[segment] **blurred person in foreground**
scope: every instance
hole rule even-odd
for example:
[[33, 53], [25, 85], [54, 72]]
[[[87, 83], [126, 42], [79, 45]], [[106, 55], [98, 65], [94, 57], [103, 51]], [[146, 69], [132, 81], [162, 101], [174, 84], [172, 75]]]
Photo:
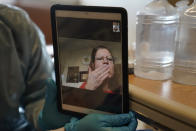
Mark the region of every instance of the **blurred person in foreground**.
[[51, 78], [53, 69], [52, 64], [48, 55], [45, 48], [45, 40], [44, 36], [38, 27], [33, 23], [29, 17], [26, 12], [21, 9], [14, 6], [0, 4], [0, 61], [1, 59], [0, 66], [0, 103], [1, 107], [0, 116], [0, 131], [29, 131], [37, 129], [37, 121], [39, 112], [42, 108], [44, 101], [45, 92], [46, 86], [45, 79]]

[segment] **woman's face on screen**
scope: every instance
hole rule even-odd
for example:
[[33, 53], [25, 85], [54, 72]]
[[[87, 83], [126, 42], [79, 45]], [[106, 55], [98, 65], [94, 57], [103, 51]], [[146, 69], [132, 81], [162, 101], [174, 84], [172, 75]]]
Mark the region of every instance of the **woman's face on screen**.
[[113, 58], [110, 52], [106, 49], [102, 48], [103, 49], [98, 49], [95, 56], [95, 61], [94, 66], [95, 64], [95, 69], [96, 69], [101, 66], [106, 65], [108, 65], [110, 70], [109, 73], [109, 78], [111, 78], [114, 74], [114, 63]]

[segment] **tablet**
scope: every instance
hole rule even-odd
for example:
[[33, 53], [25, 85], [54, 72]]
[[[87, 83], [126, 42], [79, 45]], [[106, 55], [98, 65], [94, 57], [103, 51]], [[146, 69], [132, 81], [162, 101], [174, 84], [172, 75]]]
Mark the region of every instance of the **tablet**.
[[79, 6], [63, 5], [52, 5], [51, 10], [52, 32], [53, 38], [56, 81], [58, 92], [58, 102], [59, 110], [67, 113], [71, 113], [74, 115], [83, 115], [91, 113], [125, 113], [129, 111], [128, 90], [128, 67], [127, 20], [127, 14], [126, 10], [122, 8], [112, 7]]

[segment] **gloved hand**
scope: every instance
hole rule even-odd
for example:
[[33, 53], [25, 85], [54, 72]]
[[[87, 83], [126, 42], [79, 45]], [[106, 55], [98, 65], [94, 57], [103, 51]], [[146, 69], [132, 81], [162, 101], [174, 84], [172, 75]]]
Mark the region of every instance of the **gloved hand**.
[[56, 129], [62, 127], [67, 123], [69, 122], [72, 116], [66, 115], [59, 112], [57, 106], [57, 89], [55, 83], [52, 79], [50, 79], [46, 81], [47, 87], [46, 92], [45, 103], [43, 108], [39, 115], [38, 124], [41, 129], [45, 130], [52, 129]]
[[45, 103], [42, 111], [41, 111], [39, 116], [38, 123], [40, 127], [41, 128], [45, 130], [52, 129], [56, 129], [64, 126], [66, 130], [67, 131], [117, 131], [133, 131], [136, 129], [137, 125], [137, 121], [134, 114], [130, 111], [129, 114], [106, 115], [102, 114], [92, 114], [88, 115], [81, 119], [80, 120], [74, 117], [60, 113], [57, 108], [57, 103], [56, 99], [57, 91], [56, 86], [53, 80], [51, 79], [50, 79], [46, 81], [47, 85]]
[[88, 115], [85, 117], [79, 120], [76, 118], [72, 118], [70, 122], [70, 123], [65, 124], [64, 128], [65, 126], [66, 131], [135, 131], [137, 126], [137, 121], [133, 112], [129, 112], [128, 114], [118, 114], [114, 115], [96, 114], [92, 114]]

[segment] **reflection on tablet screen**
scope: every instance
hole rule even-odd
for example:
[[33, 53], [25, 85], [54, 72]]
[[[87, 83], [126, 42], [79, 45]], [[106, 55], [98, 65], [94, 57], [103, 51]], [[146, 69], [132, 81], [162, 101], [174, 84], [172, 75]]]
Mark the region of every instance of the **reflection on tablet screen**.
[[103, 13], [75, 11], [56, 11], [56, 20], [57, 38], [58, 52], [59, 64], [61, 87], [61, 91], [62, 105], [63, 109], [68, 110], [84, 113], [96, 112], [100, 112], [121, 113], [122, 111], [122, 67], [122, 58], [121, 25], [121, 17], [120, 13]]

